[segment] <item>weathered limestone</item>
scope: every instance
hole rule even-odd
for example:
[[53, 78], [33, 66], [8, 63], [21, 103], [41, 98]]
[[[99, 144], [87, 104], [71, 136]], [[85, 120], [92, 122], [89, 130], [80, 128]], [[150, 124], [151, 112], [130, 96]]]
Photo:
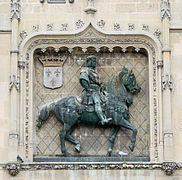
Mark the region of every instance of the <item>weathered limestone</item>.
[[[104, 46], [108, 48], [109, 52], [113, 52], [113, 48], [119, 46], [122, 52], [126, 52], [128, 47], [131, 46], [138, 52], [142, 49], [146, 50], [148, 54], [148, 67], [149, 98], [150, 140], [149, 145], [150, 161], [160, 162], [169, 161], [182, 162], [181, 148], [182, 146], [182, 120], [181, 116], [182, 112], [182, 60], [182, 27], [181, 25], [182, 13], [181, 14], [182, 4], [181, 0], [95, 0], [91, 1], [83, 0], [76, 0], [72, 3], [66, 0], [66, 3], [49, 3], [45, 0], [41, 2], [37, 0], [0, 0], [0, 102], [0, 162], [17, 161], [17, 155], [21, 156], [25, 162], [32, 162], [35, 149], [36, 136], [35, 121], [35, 116], [33, 110], [34, 100], [34, 66], [33, 53], [36, 48], [44, 49], [50, 46], [56, 49], [65, 46], [70, 54], [77, 44], [82, 50], [86, 54], [91, 43], [96, 52], [100, 52], [100, 48]], [[13, 179], [28, 179], [30, 175], [34, 179], [57, 179], [61, 177], [69, 179], [108, 179], [119, 179], [123, 178], [134, 179], [171, 179], [160, 170], [136, 170], [102, 170], [98, 171], [94, 170], [89, 170], [85, 171], [79, 170], [60, 170], [22, 171]], [[128, 41], [118, 43], [109, 41], [93, 43], [93, 39], [100, 39], [106, 37], [111, 40], [118, 39], [128, 39]], [[9, 179], [8, 171], [0, 169], [0, 179]], [[175, 179], [180, 179], [181, 175], [181, 170], [177, 169], [173, 175]], [[90, 39], [90, 43], [82, 43], [75, 40]], [[94, 30], [98, 33], [94, 34], [92, 32], [84, 33], [91, 26], [90, 30]], [[75, 41], [71, 43], [62, 41], [62, 39], [68, 40], [69, 38]], [[77, 81], [76, 76], [73, 80], [73, 85]], [[54, 42], [57, 38], [60, 42]], [[39, 44], [35, 43], [39, 40]], [[69, 87], [65, 90], [69, 91]]]

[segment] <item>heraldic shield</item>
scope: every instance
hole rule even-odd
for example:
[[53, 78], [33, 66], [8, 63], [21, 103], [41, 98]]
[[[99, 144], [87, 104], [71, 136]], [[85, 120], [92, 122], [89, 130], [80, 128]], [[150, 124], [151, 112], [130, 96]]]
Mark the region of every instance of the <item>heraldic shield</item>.
[[45, 87], [48, 88], [54, 89], [58, 88], [62, 86], [62, 67], [53, 67], [49, 66], [51, 67], [44, 67], [44, 77], [43, 75], [44, 79], [43, 82]]

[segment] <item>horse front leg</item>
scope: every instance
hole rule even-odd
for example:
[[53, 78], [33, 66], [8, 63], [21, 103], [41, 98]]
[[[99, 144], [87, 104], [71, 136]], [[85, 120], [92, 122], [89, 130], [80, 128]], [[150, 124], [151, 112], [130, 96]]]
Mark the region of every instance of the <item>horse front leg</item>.
[[130, 143], [129, 148], [133, 153], [133, 151], [135, 147], [136, 138], [137, 132], [137, 128], [130, 124], [127, 120], [123, 120], [120, 124], [121, 126], [127, 128], [127, 129], [132, 130], [133, 134], [132, 133], [131, 145]]
[[71, 126], [67, 124], [66, 123], [63, 127], [63, 128], [60, 132], [59, 136], [60, 136], [61, 150], [63, 154], [67, 157], [71, 157], [71, 154], [70, 153], [66, 151], [65, 143], [65, 139], [68, 131], [70, 130]]
[[109, 156], [112, 156], [112, 151], [116, 137], [117, 134], [120, 128], [121, 127], [112, 127], [109, 140], [109, 145], [108, 152]]

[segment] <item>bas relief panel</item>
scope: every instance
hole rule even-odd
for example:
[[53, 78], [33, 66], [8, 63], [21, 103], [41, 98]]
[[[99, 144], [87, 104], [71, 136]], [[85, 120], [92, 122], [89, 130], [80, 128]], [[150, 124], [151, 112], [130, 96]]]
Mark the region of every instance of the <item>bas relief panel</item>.
[[[109, 52], [101, 52], [83, 53], [79, 48], [70, 53], [66, 51], [61, 51], [62, 56], [66, 57], [65, 61], [62, 67], [62, 87], [54, 89], [45, 88], [43, 81], [44, 72], [44, 68], [40, 61], [34, 56], [34, 97], [33, 101], [34, 107], [33, 106], [34, 116], [34, 125], [36, 124], [37, 118], [41, 108], [44, 104], [52, 102], [64, 97], [67, 97], [72, 95], [80, 97], [82, 89], [79, 82], [79, 78], [81, 69], [85, 65], [86, 57], [91, 54], [97, 56], [97, 70], [100, 77], [102, 77], [102, 81], [108, 82], [110, 76], [116, 72], [122, 69], [123, 66], [133, 70], [138, 84], [141, 88], [141, 92], [134, 96], [133, 105], [130, 106], [130, 121], [138, 130], [136, 145], [134, 152], [131, 152], [128, 147], [132, 133], [128, 130], [121, 128], [118, 133], [114, 147], [113, 152], [117, 152], [121, 151], [127, 153], [129, 157], [149, 157], [149, 118], [148, 81], [148, 57], [144, 53], [131, 51], [126, 51], [125, 53], [117, 51]], [[107, 152], [109, 140], [110, 129], [100, 128], [89, 126], [81, 125], [80, 124], [72, 134], [74, 138], [79, 140], [81, 145], [81, 154], [77, 153], [74, 149], [74, 147], [71, 143], [67, 142], [66, 143], [67, 150], [74, 156], [107, 156]], [[57, 121], [53, 114], [40, 130], [36, 130], [35, 140], [36, 144], [34, 148], [34, 155], [37, 157], [41, 157], [54, 156], [58, 155], [62, 156], [60, 145], [59, 133], [63, 125]]]

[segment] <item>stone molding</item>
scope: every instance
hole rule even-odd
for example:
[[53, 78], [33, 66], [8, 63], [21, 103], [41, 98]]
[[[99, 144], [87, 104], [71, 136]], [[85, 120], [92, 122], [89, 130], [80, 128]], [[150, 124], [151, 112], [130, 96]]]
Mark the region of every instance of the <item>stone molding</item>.
[[21, 171], [26, 171], [47, 170], [152, 170], [162, 170], [167, 175], [172, 175], [175, 171], [176, 170], [182, 170], [182, 162], [176, 163], [178, 162], [68, 162], [70, 163], [62, 162], [52, 162], [36, 163], [38, 162], [30, 163], [9, 162], [5, 164], [1, 164], [1, 168], [4, 169], [8, 170], [8, 171], [11, 176], [15, 176]]

